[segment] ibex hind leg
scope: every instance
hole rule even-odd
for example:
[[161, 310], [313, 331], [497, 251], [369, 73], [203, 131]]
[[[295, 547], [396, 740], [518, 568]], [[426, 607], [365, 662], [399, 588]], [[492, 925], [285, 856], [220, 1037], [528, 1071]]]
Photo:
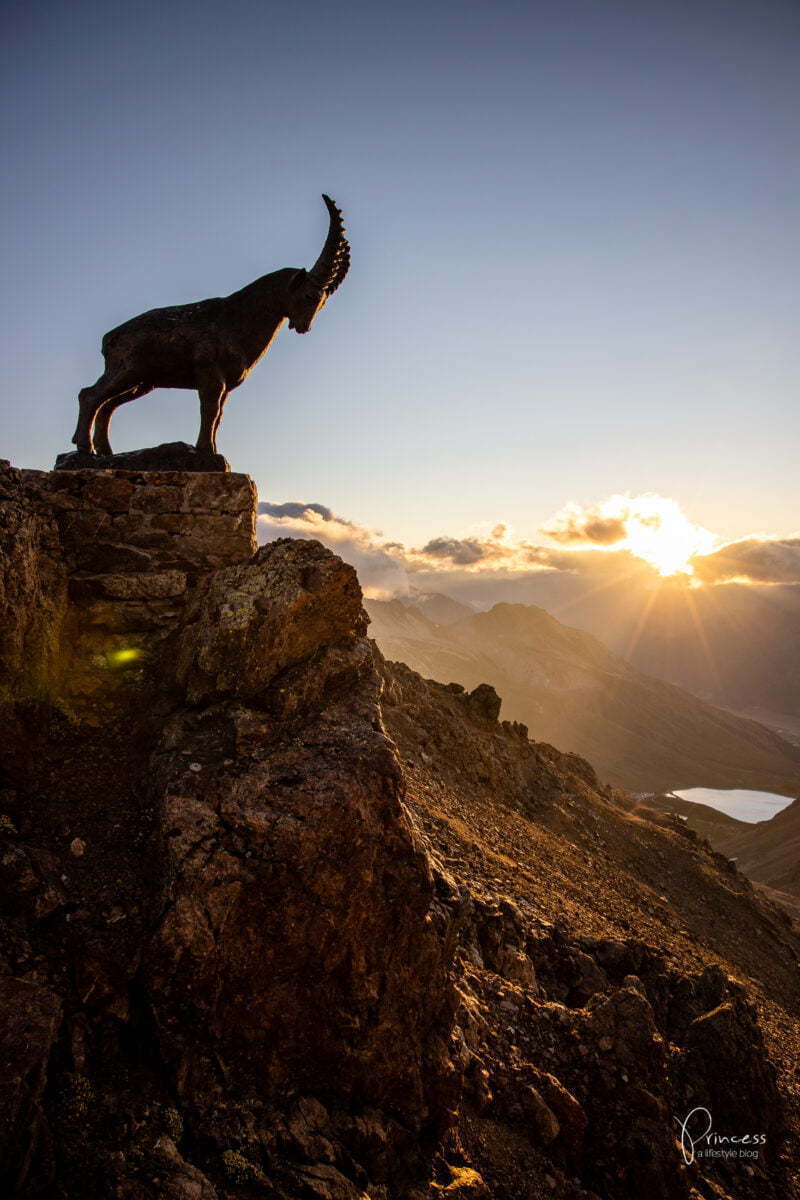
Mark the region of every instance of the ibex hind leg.
[[93, 453], [92, 430], [99, 409], [108, 400], [113, 399], [137, 387], [141, 382], [126, 371], [112, 373], [107, 370], [92, 386], [81, 390], [78, 395], [79, 413], [77, 425], [72, 440], [79, 450]]

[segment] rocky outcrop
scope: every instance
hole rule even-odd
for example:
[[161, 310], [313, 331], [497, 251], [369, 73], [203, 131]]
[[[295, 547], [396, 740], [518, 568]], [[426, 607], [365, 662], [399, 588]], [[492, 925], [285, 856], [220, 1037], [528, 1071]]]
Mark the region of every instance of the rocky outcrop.
[[[428, 1156], [452, 1118], [459, 1091], [448, 1048], [454, 1007], [446, 911], [437, 906], [433, 870], [404, 807], [404, 774], [380, 720], [380, 685], [354, 571], [317, 543], [285, 540], [253, 552], [253, 485], [239, 476], [84, 472], [16, 473], [14, 517], [31, 535], [8, 540], [11, 616], [19, 617], [3, 758], [0, 898], [10, 1023], [1, 1038], [7, 1081], [7, 1160], [18, 1194], [121, 1197], [247, 1195], [254, 1186], [275, 1196], [357, 1197], [368, 1179], [424, 1177]], [[52, 640], [35, 695], [25, 681], [23, 648]], [[45, 576], [61, 579], [59, 622], [49, 627]]]
[[[384, 664], [383, 718], [402, 755], [412, 808], [448, 881], [441, 894], [457, 929], [456, 1065], [465, 1083], [449, 1160], [477, 1167], [493, 1197], [520, 1200], [546, 1195], [618, 1199], [643, 1195], [683, 1200], [700, 1195], [770, 1198], [796, 1194], [791, 1124], [800, 942], [781, 913], [758, 903], [751, 885], [699, 839], [687, 839], [679, 829], [656, 829], [633, 814], [629, 798], [599, 784], [588, 763], [526, 738], [486, 707], [481, 712], [464, 688], [425, 681], [402, 664]], [[709, 1111], [722, 1147], [747, 1134], [752, 1147], [724, 1157], [699, 1155], [688, 1167], [676, 1142], [680, 1122], [699, 1106]], [[718, 1148], [694, 1122], [698, 1152]]]
[[0, 1127], [0, 1180], [7, 1195], [13, 1195], [31, 1174], [36, 1178], [37, 1168], [49, 1150], [49, 1130], [43, 1110], [42, 1099], [48, 1076], [48, 1065], [62, 1019], [62, 1003], [55, 993], [36, 984], [3, 977], [0, 981], [0, 1111], [3, 1117]]
[[171, 714], [152, 760], [166, 843], [168, 909], [147, 953], [145, 978], [165, 1057], [174, 1072], [183, 1103], [205, 1108], [233, 1076], [271, 1101], [295, 1090], [388, 1110], [419, 1138], [436, 1130], [446, 1115], [448, 998], [445, 947], [428, 915], [434, 895], [430, 868], [402, 807], [403, 780], [394, 748], [382, 729], [378, 703], [381, 684], [367, 643], [356, 573], [317, 543], [283, 540], [265, 547], [247, 564], [215, 573], [188, 607], [178, 636], [177, 673], [190, 703]]
[[[214, 574], [195, 595], [187, 610], [178, 643], [177, 674], [192, 703], [232, 698], [259, 706], [266, 702], [270, 684], [284, 671], [307, 661], [321, 649], [351, 645], [367, 631], [356, 573], [334, 556], [322, 554], [319, 543], [283, 539], [262, 548], [251, 561]], [[283, 710], [292, 703], [284, 686]]]
[[[703, 842], [638, 819], [628, 798], [599, 784], [589, 763], [528, 739], [525, 726], [498, 721], [501, 701], [491, 686], [435, 685], [380, 657], [369, 639], [355, 572], [316, 542], [281, 540], [254, 551], [252, 484], [239, 475], [84, 471], [7, 472], [3, 482], [7, 624], [0, 779], [0, 1020], [2, 1182], [8, 1194], [57, 1200], [242, 1200], [261, 1195], [278, 1200], [510, 1200], [627, 1198], [781, 1200], [792, 1193], [790, 1081], [774, 1049], [795, 1044], [800, 944], [787, 923], [757, 901], [748, 882], [713, 856]], [[683, 1164], [674, 1117], [706, 1104], [720, 1133], [761, 1133], [758, 1158]]]
[[56, 671], [62, 627], [67, 605], [67, 568], [61, 556], [57, 524], [47, 507], [32, 504], [26, 488], [23, 473], [0, 460], [0, 612], [0, 695], [37, 695]]
[[503, 714], [527, 724], [533, 737], [576, 752], [590, 761], [600, 777], [618, 787], [644, 793], [700, 786], [713, 788], [746, 787], [797, 796], [800, 785], [800, 749], [774, 731], [736, 714], [715, 707], [665, 681], [642, 674], [587, 633], [561, 623], [543, 609], [519, 604], [497, 604], [488, 612], [464, 612], [460, 618], [437, 624], [411, 602], [367, 600], [372, 635], [387, 658], [399, 660], [425, 676], [446, 683], [455, 680], [468, 690], [491, 683], [503, 698]]
[[103, 720], [109, 703], [139, 686], [146, 661], [177, 623], [195, 583], [209, 571], [248, 559], [255, 550], [255, 490], [250, 478], [237, 474], [92, 470], [47, 472], [8, 470], [5, 475], [7, 493], [3, 509], [9, 547], [6, 576], [13, 591], [7, 597], [9, 658], [7, 678], [15, 680], [16, 694], [44, 692], [75, 715]]

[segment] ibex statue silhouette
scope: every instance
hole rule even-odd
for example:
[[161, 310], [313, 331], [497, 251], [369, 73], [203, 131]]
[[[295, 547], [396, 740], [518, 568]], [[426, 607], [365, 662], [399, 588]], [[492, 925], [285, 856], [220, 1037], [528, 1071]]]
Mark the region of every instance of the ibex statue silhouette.
[[79, 391], [79, 417], [73, 441], [80, 451], [110, 456], [109, 428], [112, 415], [119, 406], [143, 396], [157, 387], [198, 390], [202, 418], [196, 448], [200, 453], [216, 453], [216, 436], [227, 394], [239, 385], [267, 350], [284, 320], [289, 319], [289, 328], [305, 334], [325, 302], [341, 284], [349, 268], [350, 252], [340, 210], [328, 195], [322, 195], [330, 217], [328, 235], [321, 254], [311, 270], [288, 268], [269, 273], [229, 296], [147, 311], [105, 334], [101, 345], [106, 369], [94, 385]]

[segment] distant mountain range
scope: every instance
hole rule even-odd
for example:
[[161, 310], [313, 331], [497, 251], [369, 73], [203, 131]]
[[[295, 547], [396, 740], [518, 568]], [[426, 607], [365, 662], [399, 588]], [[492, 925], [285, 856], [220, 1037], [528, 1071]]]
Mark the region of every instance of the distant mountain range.
[[599, 582], [593, 577], [561, 571], [543, 571], [515, 580], [486, 582], [477, 578], [452, 593], [472, 611], [487, 608], [498, 601], [541, 606], [561, 621], [594, 634], [612, 650], [643, 671], [676, 684], [713, 703], [739, 711], [758, 713], [758, 719], [797, 735], [800, 726], [800, 586], [733, 584], [688, 588], [684, 583], [636, 578]]
[[483, 682], [492, 684], [503, 698], [502, 717], [527, 724], [532, 738], [587, 757], [604, 780], [631, 791], [663, 791], [688, 786], [745, 787], [800, 796], [800, 749], [758, 723], [712, 706], [674, 685], [642, 673], [587, 632], [562, 624], [541, 607], [501, 603], [486, 612], [474, 612], [447, 597], [421, 594], [411, 600], [368, 601], [366, 605], [372, 621], [370, 632], [387, 658], [403, 662], [422, 675], [445, 683], [453, 681], [471, 689]]

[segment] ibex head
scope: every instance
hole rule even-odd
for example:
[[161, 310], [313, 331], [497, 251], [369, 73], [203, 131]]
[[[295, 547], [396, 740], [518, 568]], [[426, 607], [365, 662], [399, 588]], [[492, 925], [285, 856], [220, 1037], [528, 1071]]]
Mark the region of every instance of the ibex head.
[[301, 334], [308, 331], [317, 313], [345, 278], [350, 264], [350, 249], [346, 237], [341, 212], [328, 195], [322, 195], [329, 213], [330, 221], [327, 238], [318, 260], [310, 271], [300, 270], [291, 281], [290, 288], [289, 328]]

